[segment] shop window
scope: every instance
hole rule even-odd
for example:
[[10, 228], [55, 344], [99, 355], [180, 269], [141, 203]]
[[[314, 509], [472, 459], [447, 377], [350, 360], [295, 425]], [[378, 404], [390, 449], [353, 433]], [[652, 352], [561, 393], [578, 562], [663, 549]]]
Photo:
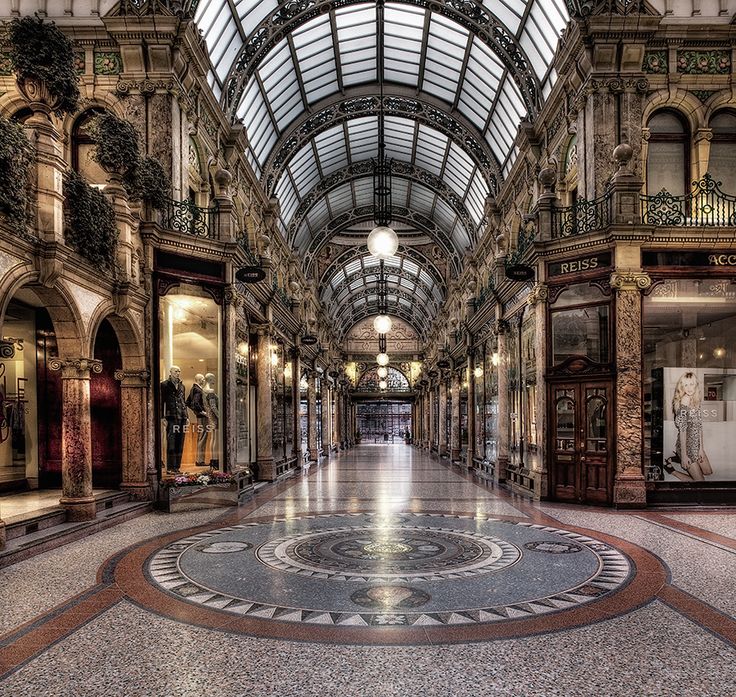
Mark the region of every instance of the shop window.
[[647, 161], [647, 191], [650, 196], [664, 190], [673, 195], [682, 195], [690, 191], [689, 153], [690, 141], [689, 130], [679, 113], [669, 110], [663, 110], [653, 115], [648, 122], [650, 132]]
[[729, 280], [709, 279], [671, 279], [655, 286], [643, 304], [643, 374], [645, 446], [645, 462], [648, 480], [695, 483], [717, 481], [736, 481], [736, 426], [736, 286]]
[[74, 170], [84, 177], [89, 184], [101, 187], [107, 183], [108, 175], [93, 158], [94, 144], [89, 133], [89, 128], [94, 118], [105, 111], [99, 108], [92, 108], [82, 113], [76, 120], [72, 129], [72, 166]]
[[161, 461], [167, 470], [204, 471], [203, 467], [221, 468], [224, 463], [220, 455], [222, 451], [222, 389], [221, 336], [222, 316], [221, 308], [204, 288], [191, 284], [182, 283], [171, 288], [159, 301], [159, 322], [160, 340], [159, 369], [161, 377], [159, 400], [161, 420]]
[[562, 292], [553, 305], [551, 313], [552, 343], [552, 364], [557, 365], [573, 357], [584, 357], [595, 363], [603, 364], [610, 362], [609, 304], [601, 302], [605, 297], [600, 289], [590, 284], [577, 284]]
[[733, 166], [736, 161], [736, 113], [729, 111], [720, 111], [713, 116], [709, 124], [713, 135], [710, 149], [709, 172], [716, 182], [720, 182], [722, 191], [731, 194], [736, 194], [736, 171]]

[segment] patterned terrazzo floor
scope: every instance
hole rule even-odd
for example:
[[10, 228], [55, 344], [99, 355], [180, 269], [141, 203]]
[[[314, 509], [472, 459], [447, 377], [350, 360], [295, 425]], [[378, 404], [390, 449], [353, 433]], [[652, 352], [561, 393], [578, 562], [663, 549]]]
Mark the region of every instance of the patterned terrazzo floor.
[[736, 571], [736, 534], [733, 511], [620, 512], [526, 502], [435, 461], [410, 446], [360, 447], [309, 473], [265, 489], [243, 508], [168, 515], [148, 514], [0, 571], [0, 697], [87, 695], [93, 696], [348, 695], [499, 695], [723, 696], [736, 694], [736, 602], [732, 587]]

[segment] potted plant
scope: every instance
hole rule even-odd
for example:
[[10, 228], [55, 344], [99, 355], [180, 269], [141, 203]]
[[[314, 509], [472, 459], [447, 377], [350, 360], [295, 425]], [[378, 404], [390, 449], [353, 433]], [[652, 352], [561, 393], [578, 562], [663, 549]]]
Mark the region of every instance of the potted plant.
[[39, 17], [26, 16], [12, 20], [9, 25], [10, 61], [17, 78], [18, 88], [34, 110], [53, 111], [60, 115], [76, 111], [80, 99], [79, 78], [74, 65], [74, 54], [72, 42], [53, 22], [45, 22]]
[[28, 205], [29, 201], [28, 190], [28, 181], [33, 158], [33, 148], [20, 124], [0, 116], [0, 214], [4, 215], [11, 227], [18, 232], [25, 232], [29, 221]]
[[190, 473], [182, 473], [162, 478], [159, 484], [159, 502], [166, 511], [173, 512], [203, 509], [213, 507], [240, 505], [253, 491], [251, 471], [247, 469], [242, 469], [230, 474], [211, 468], [207, 473], [194, 472]]

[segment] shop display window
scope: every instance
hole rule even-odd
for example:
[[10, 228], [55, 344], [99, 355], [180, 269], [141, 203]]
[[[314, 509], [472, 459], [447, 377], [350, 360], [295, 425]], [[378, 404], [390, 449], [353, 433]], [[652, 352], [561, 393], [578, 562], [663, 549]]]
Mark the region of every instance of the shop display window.
[[167, 294], [159, 299], [159, 324], [160, 336], [159, 359], [159, 412], [161, 419], [161, 466], [169, 471], [205, 471], [205, 467], [222, 468], [223, 464], [220, 454], [222, 450], [222, 309], [206, 290], [196, 285], [181, 283], [168, 289]]
[[460, 398], [460, 446], [463, 457], [467, 450], [468, 442], [468, 412], [469, 408], [468, 403], [468, 373], [467, 368], [461, 368], [461, 375]]
[[645, 446], [645, 465], [648, 479], [653, 481], [694, 483], [720, 481], [736, 481], [736, 390], [736, 286], [730, 280], [708, 279], [671, 279], [656, 284], [643, 303], [643, 375]]
[[604, 364], [610, 362], [610, 346], [609, 305], [608, 300], [600, 289], [590, 284], [577, 284], [563, 291], [554, 303], [551, 310], [552, 346], [552, 365], [558, 365], [568, 359], [575, 357], [585, 357], [594, 363]]
[[484, 372], [485, 390], [484, 413], [485, 426], [484, 431], [484, 458], [493, 463], [497, 462], [498, 452], [498, 367], [500, 360], [497, 351], [489, 348], [484, 355]]
[[270, 357], [272, 372], [272, 447], [274, 462], [283, 463], [291, 454], [293, 439], [292, 427], [293, 421], [292, 370], [292, 363], [287, 356], [284, 345], [279, 341], [270, 345]]
[[485, 371], [483, 357], [482, 353], [477, 357], [472, 378], [475, 382], [474, 387], [474, 399], [473, 412], [475, 436], [474, 450], [475, 456], [483, 458], [485, 443], [485, 420], [484, 416], [485, 394]]
[[519, 333], [515, 321], [510, 323], [512, 326], [506, 337], [506, 354], [503, 358], [504, 362], [502, 369], [506, 369], [508, 378], [509, 420], [509, 446], [511, 461], [515, 464], [519, 464], [519, 453], [521, 418], [521, 408], [520, 389], [521, 369], [519, 351]]
[[238, 335], [235, 348], [234, 357], [235, 364], [234, 369], [236, 386], [235, 393], [237, 402], [236, 407], [236, 459], [239, 464], [246, 465], [250, 464], [251, 458], [250, 451], [251, 447], [250, 440], [250, 382], [249, 373], [250, 343], [247, 335]]

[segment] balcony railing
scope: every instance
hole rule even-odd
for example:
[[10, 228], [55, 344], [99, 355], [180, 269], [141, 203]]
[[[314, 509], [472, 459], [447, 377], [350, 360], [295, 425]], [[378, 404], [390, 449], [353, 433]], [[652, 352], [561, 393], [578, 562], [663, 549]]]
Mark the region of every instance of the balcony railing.
[[679, 196], [671, 194], [665, 190], [650, 196], [644, 195], [640, 196], [643, 224], [677, 227], [730, 226], [736, 225], [736, 196], [724, 193], [721, 189], [721, 183], [715, 180], [707, 172], [702, 179], [692, 182], [693, 190], [687, 194]]
[[611, 209], [612, 192], [609, 190], [600, 197], [593, 200], [579, 199], [572, 206], [554, 209], [552, 220], [552, 239], [558, 239], [576, 236], [603, 229], [609, 226], [612, 222]]
[[161, 212], [161, 224], [163, 228], [198, 237], [211, 238], [217, 238], [217, 218], [218, 208], [216, 203], [211, 207], [199, 207], [189, 200], [179, 201], [170, 200]]

